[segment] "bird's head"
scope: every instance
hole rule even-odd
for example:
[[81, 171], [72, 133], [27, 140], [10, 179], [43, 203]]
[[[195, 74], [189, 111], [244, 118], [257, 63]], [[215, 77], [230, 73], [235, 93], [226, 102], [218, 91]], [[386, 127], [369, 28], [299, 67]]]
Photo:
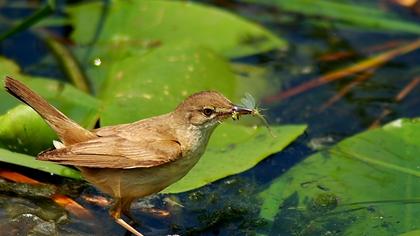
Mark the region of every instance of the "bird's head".
[[228, 99], [220, 93], [213, 91], [202, 91], [194, 94], [185, 99], [176, 109], [174, 113], [184, 122], [198, 127], [204, 130], [210, 130], [214, 128], [224, 120], [231, 117], [234, 119], [241, 115], [252, 114], [253, 110], [239, 106], [235, 105]]

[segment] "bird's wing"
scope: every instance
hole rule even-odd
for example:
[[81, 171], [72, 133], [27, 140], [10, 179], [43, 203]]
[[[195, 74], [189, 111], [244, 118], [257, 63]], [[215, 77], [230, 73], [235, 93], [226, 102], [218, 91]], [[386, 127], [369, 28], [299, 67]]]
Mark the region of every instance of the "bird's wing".
[[48, 160], [63, 164], [72, 165], [81, 167], [112, 168], [121, 168], [126, 169], [144, 167], [153, 167], [176, 160], [182, 156], [181, 146], [179, 142], [174, 139], [152, 137], [153, 139], [134, 140], [116, 135], [95, 138], [91, 140], [79, 143], [62, 148], [44, 152], [38, 155], [38, 160]]

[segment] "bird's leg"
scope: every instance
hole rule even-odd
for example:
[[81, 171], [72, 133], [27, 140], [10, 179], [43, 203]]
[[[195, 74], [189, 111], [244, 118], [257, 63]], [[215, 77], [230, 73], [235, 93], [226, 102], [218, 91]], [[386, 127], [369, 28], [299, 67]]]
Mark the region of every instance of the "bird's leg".
[[114, 218], [115, 222], [117, 223], [132, 233], [137, 236], [143, 236], [143, 234], [142, 234], [135, 229], [130, 225], [124, 221], [121, 217], [122, 206], [125, 205], [122, 200], [123, 199], [117, 199], [116, 203], [115, 204], [110, 211], [110, 215]]
[[136, 224], [137, 223], [132, 214], [130, 211], [131, 203], [133, 202], [134, 198], [122, 198], [121, 201], [121, 210], [122, 214], [123, 214], [130, 220], [132, 224]]

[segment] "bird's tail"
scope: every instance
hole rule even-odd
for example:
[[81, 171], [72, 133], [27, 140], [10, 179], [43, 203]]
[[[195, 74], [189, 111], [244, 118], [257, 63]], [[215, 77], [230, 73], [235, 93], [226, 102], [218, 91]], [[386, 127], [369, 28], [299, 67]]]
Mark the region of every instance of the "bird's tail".
[[34, 109], [48, 124], [57, 134], [64, 145], [68, 145], [88, 140], [97, 136], [88, 130], [82, 127], [66, 116], [40, 96], [19, 81], [9, 77], [5, 77], [5, 89], [12, 95]]

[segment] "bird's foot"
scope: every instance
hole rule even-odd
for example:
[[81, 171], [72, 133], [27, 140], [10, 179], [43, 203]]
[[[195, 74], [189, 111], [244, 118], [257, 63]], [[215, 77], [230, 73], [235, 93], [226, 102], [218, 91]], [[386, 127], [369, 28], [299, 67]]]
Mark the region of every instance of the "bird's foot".
[[124, 219], [119, 218], [115, 218], [115, 222], [117, 223], [132, 233], [137, 236], [143, 236], [143, 234], [142, 234], [135, 229], [130, 225], [123, 220]]
[[111, 208], [110, 214], [114, 219], [116, 223], [117, 223], [127, 230], [133, 234], [137, 236], [143, 236], [143, 234], [142, 234], [135, 229], [121, 218], [121, 205], [119, 200], [115, 205], [112, 210]]

